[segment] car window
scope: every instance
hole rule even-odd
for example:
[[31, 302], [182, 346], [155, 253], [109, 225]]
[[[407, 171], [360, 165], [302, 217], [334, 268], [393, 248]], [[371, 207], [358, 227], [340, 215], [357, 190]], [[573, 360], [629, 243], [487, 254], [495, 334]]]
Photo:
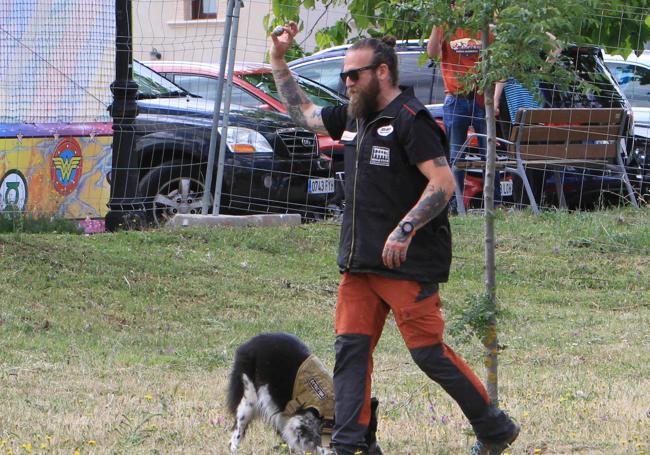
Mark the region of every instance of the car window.
[[[204, 98], [212, 100], [216, 99], [218, 86], [217, 82], [217, 78], [206, 76], [171, 73], [162, 73], [181, 87], [193, 94], [198, 95]], [[232, 103], [245, 107], [256, 108], [265, 102], [233, 84], [231, 98]]]
[[[570, 107], [575, 108], [609, 108], [620, 107], [625, 103], [609, 73], [596, 53], [588, 51], [584, 52], [573, 48], [563, 51], [560, 61], [575, 77], [575, 82], [566, 87], [546, 82], [540, 83], [540, 88], [547, 107], [558, 108]], [[580, 81], [585, 82], [591, 86], [584, 90], [579, 85]]]
[[399, 77], [400, 85], [410, 86], [414, 88], [416, 97], [424, 104], [444, 103], [444, 85], [439, 67], [429, 59], [424, 57], [424, 52], [410, 52], [408, 53], [398, 53], [399, 71]]
[[313, 61], [299, 67], [292, 67], [291, 70], [297, 74], [327, 87], [340, 94], [345, 95], [345, 89], [340, 79], [340, 74], [343, 63], [343, 57], [330, 60], [323, 60]]
[[141, 97], [155, 97], [167, 95], [171, 93], [182, 91], [182, 88], [177, 86], [158, 73], [152, 70], [139, 62], [133, 61], [134, 67], [133, 78], [138, 85], [138, 95]]
[[606, 64], [621, 87], [625, 95], [634, 107], [650, 107], [650, 69], [625, 62], [609, 62]]
[[[339, 100], [334, 97], [321, 87], [315, 84], [311, 84], [304, 80], [298, 78], [297, 82], [308, 98], [315, 104], [319, 106], [332, 106], [341, 104]], [[253, 85], [265, 93], [280, 101], [282, 101], [278, 93], [277, 88], [272, 73], [251, 73], [239, 75], [240, 78]]]

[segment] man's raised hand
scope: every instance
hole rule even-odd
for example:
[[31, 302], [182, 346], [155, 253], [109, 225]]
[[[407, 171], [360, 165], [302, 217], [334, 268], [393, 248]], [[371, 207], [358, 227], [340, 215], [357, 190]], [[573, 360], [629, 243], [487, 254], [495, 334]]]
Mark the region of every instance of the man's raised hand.
[[292, 21], [285, 25], [276, 27], [271, 34], [271, 37], [273, 45], [270, 51], [270, 57], [273, 59], [283, 59], [286, 53], [292, 45], [294, 38], [298, 32], [298, 25]]

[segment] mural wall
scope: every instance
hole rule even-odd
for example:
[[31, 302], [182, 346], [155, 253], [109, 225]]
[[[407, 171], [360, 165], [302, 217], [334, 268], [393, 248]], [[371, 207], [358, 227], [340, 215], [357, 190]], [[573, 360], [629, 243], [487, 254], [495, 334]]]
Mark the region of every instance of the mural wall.
[[109, 86], [114, 79], [115, 0], [5, 0], [0, 3], [0, 24], [2, 36], [0, 40], [0, 210], [26, 210], [32, 212], [78, 218], [101, 217], [106, 213], [109, 194], [108, 178], [111, 161], [111, 119], [107, 110], [112, 98]]

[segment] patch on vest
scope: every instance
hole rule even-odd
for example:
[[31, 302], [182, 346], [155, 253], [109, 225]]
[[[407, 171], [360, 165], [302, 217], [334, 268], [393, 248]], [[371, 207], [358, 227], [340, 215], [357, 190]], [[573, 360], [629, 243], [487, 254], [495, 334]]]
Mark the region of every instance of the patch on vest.
[[308, 380], [308, 384], [316, 395], [320, 400], [324, 400], [327, 398], [327, 394], [323, 389], [315, 378], [311, 378]]
[[377, 130], [377, 134], [381, 136], [386, 136], [390, 135], [393, 131], [394, 129], [392, 125], [388, 125], [388, 126], [379, 127]]
[[342, 141], [349, 141], [353, 140], [356, 136], [356, 134], [358, 133], [345, 130], [342, 135], [341, 138]]
[[390, 149], [385, 147], [373, 146], [370, 160], [370, 164], [374, 165], [383, 166], [390, 166]]

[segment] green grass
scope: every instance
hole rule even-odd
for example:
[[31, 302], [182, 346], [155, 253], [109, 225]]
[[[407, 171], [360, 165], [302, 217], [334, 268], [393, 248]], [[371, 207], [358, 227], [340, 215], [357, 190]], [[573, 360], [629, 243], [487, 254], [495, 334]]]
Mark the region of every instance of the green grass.
[[[234, 348], [249, 337], [263, 331], [289, 331], [303, 338], [327, 365], [333, 365], [333, 319], [339, 275], [335, 263], [339, 227], [323, 223], [295, 227], [129, 232], [91, 236], [68, 234], [0, 234], [0, 453], [154, 453], [226, 453], [231, 423], [223, 405], [223, 393]], [[650, 452], [650, 221], [648, 209], [586, 213], [500, 214], [497, 220], [498, 299], [507, 317], [499, 323], [500, 343], [506, 347], [500, 357], [500, 396], [503, 406], [522, 423], [524, 431], [510, 453], [644, 454]], [[386, 454], [465, 454], [471, 443], [468, 426], [456, 405], [414, 367], [393, 322], [389, 320], [375, 356], [374, 393], [381, 399], [379, 437]], [[483, 218], [453, 218], [454, 258], [451, 280], [440, 290], [449, 321], [461, 318], [472, 298], [483, 292]], [[277, 437], [263, 426], [248, 434], [242, 449], [243, 454], [284, 453]], [[482, 347], [476, 339], [447, 336], [447, 341], [483, 377]]]

